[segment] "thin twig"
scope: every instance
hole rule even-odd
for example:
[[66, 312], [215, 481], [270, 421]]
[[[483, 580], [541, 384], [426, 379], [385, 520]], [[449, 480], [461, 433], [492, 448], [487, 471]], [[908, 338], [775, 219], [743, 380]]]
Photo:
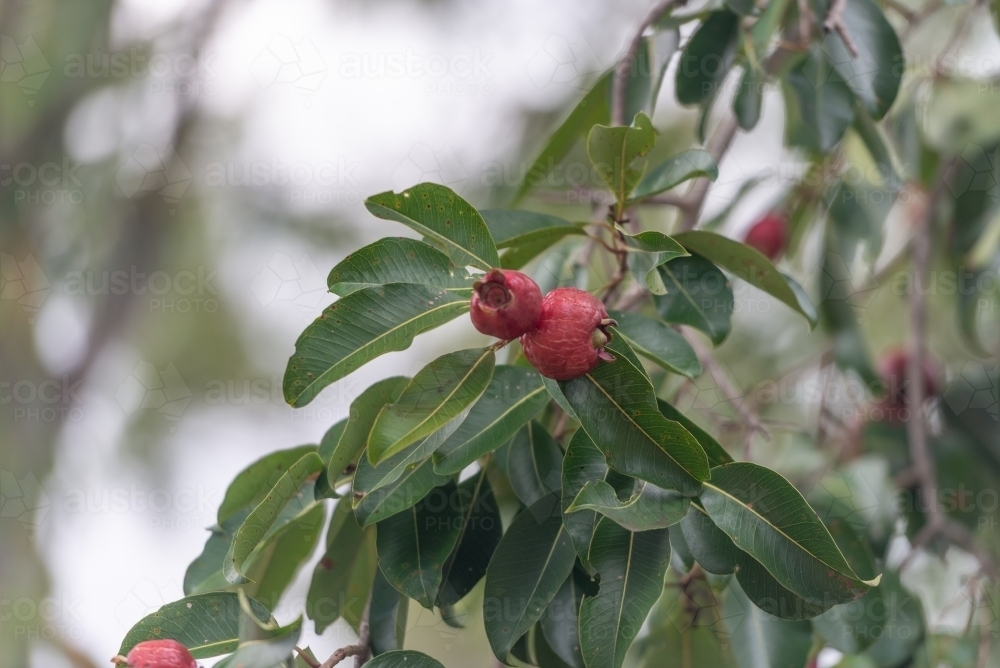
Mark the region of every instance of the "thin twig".
[[370, 591], [358, 627], [359, 637], [357, 643], [339, 648], [326, 660], [318, 668], [331, 668], [351, 656], [355, 657], [355, 668], [360, 668], [367, 660], [370, 654], [370, 633], [369, 620], [371, 601], [371, 593]]
[[661, 0], [649, 11], [633, 34], [627, 50], [622, 59], [618, 62], [613, 83], [611, 117], [612, 125], [622, 125], [626, 124], [625, 113], [625, 106], [627, 83], [638, 55], [644, 33], [652, 25], [665, 13], [675, 5], [683, 5], [686, 0]]
[[823, 30], [828, 34], [835, 32], [839, 35], [847, 49], [853, 58], [857, 58], [859, 54], [857, 47], [843, 20], [843, 14], [847, 4], [847, 0], [833, 0], [826, 18], [823, 24]]
[[294, 650], [304, 662], [312, 668], [321, 668], [321, 664], [318, 662], [313, 660], [304, 650], [297, 646], [292, 647]]

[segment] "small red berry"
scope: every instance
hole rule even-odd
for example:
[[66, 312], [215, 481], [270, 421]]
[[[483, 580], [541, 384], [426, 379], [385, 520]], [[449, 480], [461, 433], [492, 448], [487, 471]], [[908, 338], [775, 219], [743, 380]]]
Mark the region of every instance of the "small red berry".
[[604, 350], [604, 346], [613, 337], [606, 327], [618, 324], [608, 317], [604, 304], [597, 298], [587, 292], [573, 288], [558, 288], [548, 293], [543, 299], [541, 315], [536, 329], [521, 336], [521, 344], [526, 357], [542, 375], [555, 380], [568, 380], [585, 374], [596, 368], [600, 360], [613, 361], [614, 357]]
[[[885, 386], [885, 392], [878, 402], [878, 408], [881, 416], [895, 422], [905, 421], [908, 407], [907, 388], [909, 384], [908, 375], [909, 351], [901, 346], [887, 350], [880, 358], [877, 365], [878, 373]], [[924, 355], [922, 362], [923, 395], [926, 399], [938, 396], [941, 390], [940, 383], [940, 371], [937, 361], [929, 355]]]
[[788, 240], [788, 224], [784, 215], [776, 212], [772, 212], [767, 214], [752, 226], [745, 237], [745, 243], [759, 251], [771, 260], [775, 259], [783, 252]]
[[133, 647], [126, 658], [117, 656], [111, 661], [119, 664], [127, 662], [127, 668], [198, 668], [195, 660], [184, 645], [172, 639], [161, 639], [142, 642]]
[[538, 285], [528, 276], [520, 272], [512, 270], [493, 269], [480, 280], [474, 283], [474, 291], [471, 300], [471, 319], [477, 330], [485, 334], [505, 340], [512, 340], [533, 329], [539, 320], [542, 308], [542, 296]]

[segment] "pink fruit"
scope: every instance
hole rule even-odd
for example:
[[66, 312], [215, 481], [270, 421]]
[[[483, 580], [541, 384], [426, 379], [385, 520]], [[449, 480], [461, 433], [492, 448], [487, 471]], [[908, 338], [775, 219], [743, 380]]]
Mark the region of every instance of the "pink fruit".
[[111, 660], [115, 663], [127, 663], [127, 668], [198, 668], [195, 660], [184, 645], [172, 639], [161, 639], [142, 642], [133, 647], [126, 658], [118, 656]]
[[587, 292], [573, 288], [559, 288], [548, 293], [542, 301], [541, 316], [535, 329], [521, 336], [521, 344], [526, 357], [542, 375], [555, 380], [568, 380], [585, 374], [596, 368], [601, 359], [612, 362], [615, 358], [604, 350], [604, 345], [613, 338], [607, 327], [618, 323], [609, 318], [603, 302]]
[[[907, 369], [909, 362], [909, 351], [901, 346], [887, 350], [878, 361], [878, 373], [885, 385], [884, 402], [888, 402], [901, 408], [907, 406]], [[922, 360], [923, 394], [925, 398], [935, 397], [940, 393], [938, 364], [930, 355], [924, 355]]]
[[542, 308], [542, 296], [538, 285], [528, 276], [520, 272], [512, 270], [493, 269], [474, 284], [474, 292], [471, 299], [471, 319], [477, 330], [485, 334], [506, 340], [512, 340], [533, 329], [539, 320]]
[[745, 243], [759, 251], [771, 260], [775, 259], [783, 252], [788, 240], [788, 226], [787, 221], [783, 214], [772, 212], [767, 214], [751, 227], [745, 238]]

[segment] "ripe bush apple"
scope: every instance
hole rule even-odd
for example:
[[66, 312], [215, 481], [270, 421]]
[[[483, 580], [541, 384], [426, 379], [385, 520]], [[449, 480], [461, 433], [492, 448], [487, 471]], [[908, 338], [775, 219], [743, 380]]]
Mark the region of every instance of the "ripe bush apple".
[[526, 357], [542, 375], [555, 380], [568, 380], [590, 372], [598, 365], [601, 359], [613, 362], [614, 358], [604, 350], [604, 345], [613, 338], [607, 327], [618, 323], [610, 319], [603, 303], [588, 292], [573, 288], [559, 288], [547, 293], [542, 302], [541, 316], [536, 329], [521, 336], [521, 343]]
[[471, 303], [471, 315], [472, 321], [477, 330], [485, 334], [507, 340], [515, 339], [534, 328], [538, 322], [542, 308], [542, 296], [538, 285], [528, 276], [520, 272], [511, 270], [493, 269], [480, 280], [475, 283]]
[[127, 658], [118, 656], [111, 660], [118, 665], [125, 664], [129, 668], [198, 668], [195, 660], [184, 645], [172, 639], [162, 639], [145, 641], [138, 644], [129, 652]]
[[775, 259], [783, 252], [788, 240], [788, 224], [784, 215], [776, 212], [770, 212], [764, 216], [750, 228], [745, 238], [745, 243], [759, 251], [771, 260]]

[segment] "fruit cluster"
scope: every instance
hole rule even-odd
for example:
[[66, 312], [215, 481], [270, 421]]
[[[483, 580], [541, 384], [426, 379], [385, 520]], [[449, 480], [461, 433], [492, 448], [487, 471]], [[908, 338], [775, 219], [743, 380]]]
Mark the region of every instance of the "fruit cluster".
[[555, 380], [568, 380], [590, 372], [603, 360], [613, 361], [614, 357], [604, 349], [613, 336], [607, 327], [618, 324], [609, 317], [603, 302], [587, 292], [573, 288], [556, 288], [543, 297], [537, 284], [523, 273], [512, 270], [493, 269], [475, 283], [471, 303], [471, 318], [476, 330], [507, 341], [519, 338], [526, 357], [542, 375]]

